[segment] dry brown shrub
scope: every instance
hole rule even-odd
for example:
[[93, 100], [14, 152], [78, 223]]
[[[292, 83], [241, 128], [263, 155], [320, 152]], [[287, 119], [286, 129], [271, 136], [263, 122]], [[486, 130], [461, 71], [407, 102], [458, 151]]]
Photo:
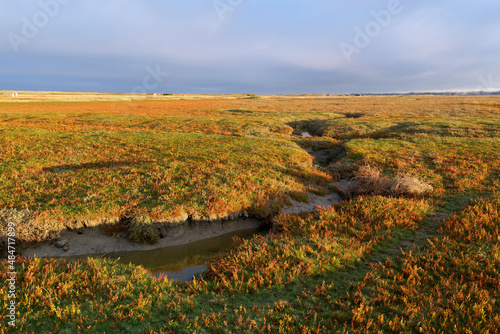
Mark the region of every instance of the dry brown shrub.
[[367, 178], [380, 178], [382, 174], [380, 170], [378, 168], [370, 166], [371, 165], [368, 165], [364, 166], [360, 166], [356, 173], [355, 172], [356, 179]]
[[330, 163], [327, 168], [328, 172], [329, 171], [335, 176], [340, 179], [348, 178], [352, 178], [356, 172], [357, 172], [360, 167], [357, 164], [348, 162], [333, 162], [335, 163]]
[[353, 197], [363, 195], [401, 196], [407, 195], [412, 196], [425, 194], [433, 190], [433, 188], [418, 178], [409, 176], [397, 177], [396, 179], [392, 179], [383, 176], [380, 170], [371, 166], [361, 166], [355, 174], [355, 176], [345, 188], [343, 193], [349, 197]]
[[421, 180], [415, 177], [407, 176], [402, 176], [404, 177], [399, 177], [395, 179], [391, 189], [392, 194], [396, 196], [403, 195], [423, 195], [432, 191], [434, 188]]
[[351, 197], [362, 195], [390, 195], [390, 191], [392, 186], [392, 180], [388, 178], [382, 176], [381, 172], [376, 168], [369, 166], [361, 166], [355, 174], [354, 179], [348, 184], [346, 191], [350, 198]]

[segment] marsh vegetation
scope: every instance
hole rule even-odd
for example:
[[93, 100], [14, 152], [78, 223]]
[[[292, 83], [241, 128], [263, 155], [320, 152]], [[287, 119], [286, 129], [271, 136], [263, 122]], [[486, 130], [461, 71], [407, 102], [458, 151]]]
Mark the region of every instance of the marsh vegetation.
[[[272, 222], [274, 234], [235, 240], [235, 245], [208, 262], [206, 273], [187, 283], [154, 276], [144, 268], [104, 259], [73, 260], [18, 258], [18, 320], [16, 332], [204, 332], [288, 332], [311, 333], [351, 332], [495, 332], [500, 325], [500, 101], [498, 97], [395, 96], [348, 97], [342, 96], [275, 96], [178, 99], [164, 95], [155, 100], [101, 101], [69, 100], [0, 102], [0, 182], [1, 232], [5, 235], [7, 220], [17, 218], [19, 241], [25, 243], [55, 240], [62, 229], [105, 224], [108, 220], [134, 216], [131, 234], [145, 229], [147, 238], [137, 233], [138, 241], [154, 241], [155, 231], [146, 223], [187, 219], [201, 221], [221, 220], [239, 211]], [[279, 214], [292, 201], [307, 201], [309, 193], [324, 195], [343, 191], [344, 201], [331, 208], [298, 214]], [[5, 282], [6, 272], [0, 271], [0, 281]], [[5, 296], [7, 285], [1, 285], [1, 293]], [[313, 137], [301, 137], [307, 131]]]

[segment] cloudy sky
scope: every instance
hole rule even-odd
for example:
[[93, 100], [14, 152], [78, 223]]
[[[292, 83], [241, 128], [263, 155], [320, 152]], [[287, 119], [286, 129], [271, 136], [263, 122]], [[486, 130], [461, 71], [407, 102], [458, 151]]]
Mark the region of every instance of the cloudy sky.
[[346, 1], [324, 0], [24, 0], [9, 1], [2, 0], [0, 4], [0, 90], [35, 90], [125, 92], [220, 93], [256, 93], [260, 94], [390, 92], [481, 89], [486, 90], [500, 90], [500, 2], [496, 0], [398, 0], [360, 0]]

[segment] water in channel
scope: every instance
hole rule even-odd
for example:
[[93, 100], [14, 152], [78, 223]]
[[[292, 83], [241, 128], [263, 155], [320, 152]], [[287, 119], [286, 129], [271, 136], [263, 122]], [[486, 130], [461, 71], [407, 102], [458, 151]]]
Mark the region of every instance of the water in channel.
[[146, 251], [120, 252], [106, 254], [104, 257], [115, 259], [119, 262], [125, 264], [131, 263], [137, 265], [141, 265], [151, 272], [154, 276], [159, 277], [164, 275], [171, 279], [186, 281], [192, 280], [193, 276], [202, 273], [206, 268], [207, 261], [223, 251], [228, 249], [233, 246], [233, 236], [248, 239], [257, 234], [268, 234], [269, 230], [257, 229], [247, 229], [183, 245], [177, 246], [173, 246]]

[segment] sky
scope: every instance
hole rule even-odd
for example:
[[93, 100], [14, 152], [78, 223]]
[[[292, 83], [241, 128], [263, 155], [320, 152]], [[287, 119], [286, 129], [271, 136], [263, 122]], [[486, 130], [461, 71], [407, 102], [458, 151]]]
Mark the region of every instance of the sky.
[[0, 0], [0, 90], [33, 90], [54, 91], [230, 94], [235, 93], [280, 94], [329, 94], [429, 91], [500, 90], [500, 1], [496, 0], [383, 0], [356, 0], [346, 1], [324, 0], [20, 0], [13, 1]]

